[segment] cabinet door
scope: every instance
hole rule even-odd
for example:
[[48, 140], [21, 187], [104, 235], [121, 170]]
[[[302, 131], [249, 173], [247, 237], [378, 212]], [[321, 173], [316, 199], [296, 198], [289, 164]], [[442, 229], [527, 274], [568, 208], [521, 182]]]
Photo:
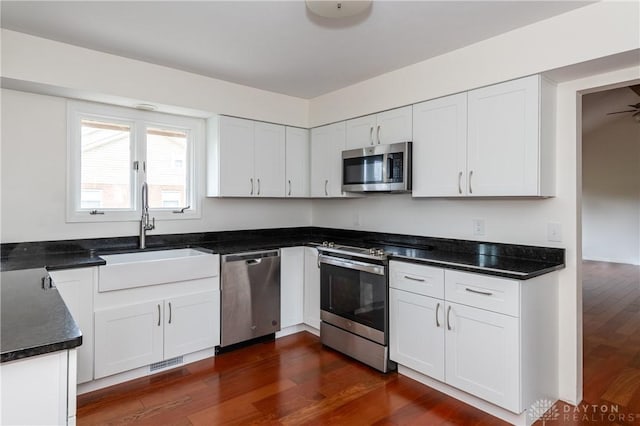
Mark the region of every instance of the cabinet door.
[[539, 134], [539, 92], [540, 76], [533, 76], [471, 91], [468, 94], [468, 174], [469, 194], [481, 196], [521, 196], [538, 195]]
[[223, 116], [220, 120], [219, 136], [220, 140], [220, 196], [240, 196], [245, 197], [254, 195], [257, 191], [257, 184], [254, 180], [254, 121]]
[[95, 268], [80, 268], [67, 270], [51, 271], [50, 275], [55, 285], [82, 333], [82, 345], [77, 348], [77, 383], [83, 383], [93, 380], [94, 350], [93, 300], [94, 284], [94, 278]]
[[320, 269], [318, 265], [318, 253], [315, 248], [307, 247], [305, 248], [304, 271], [305, 276], [304, 283], [304, 323], [319, 330], [320, 326]]
[[159, 300], [99, 311], [95, 311], [95, 375], [96, 379], [161, 361], [163, 357], [163, 328], [162, 313], [164, 301]]
[[312, 129], [311, 138], [311, 197], [342, 197], [341, 185], [342, 177], [342, 152], [345, 148], [346, 127], [345, 122], [341, 122]]
[[377, 126], [374, 132], [375, 144], [388, 144], [402, 142], [412, 141], [412, 105], [404, 107], [382, 112], [376, 115]]
[[[68, 368], [74, 368], [73, 364], [68, 367], [69, 358], [68, 351], [55, 352], [0, 364], [0, 408], [0, 425], [61, 425], [68, 424], [68, 420], [75, 419], [75, 383], [68, 383], [69, 372]], [[74, 401], [67, 402], [72, 396]]]
[[219, 345], [220, 341], [220, 291], [216, 290], [172, 298], [164, 302], [165, 321], [164, 332], [164, 359], [168, 359]]
[[255, 125], [254, 159], [254, 179], [256, 186], [254, 195], [264, 197], [285, 197], [285, 126], [258, 122]]
[[445, 338], [444, 325], [444, 301], [392, 288], [389, 292], [390, 302], [389, 322], [390, 330], [389, 335], [390, 357], [393, 361], [444, 382], [444, 370], [445, 366], [444, 353], [444, 342]]
[[467, 174], [466, 170], [467, 148], [467, 93], [458, 94], [421, 103], [413, 106], [413, 187], [412, 196], [417, 197], [461, 196], [467, 194]]
[[303, 306], [304, 302], [304, 285], [305, 247], [281, 248], [281, 284], [280, 288], [281, 308], [281, 328], [293, 326], [304, 322]]
[[286, 159], [285, 163], [286, 175], [286, 185], [285, 189], [287, 197], [309, 197], [309, 159], [310, 155], [309, 140], [309, 131], [306, 129], [286, 127]]
[[446, 360], [445, 380], [448, 384], [516, 413], [520, 413], [520, 362], [519, 319], [514, 317], [453, 303], [447, 303], [445, 315], [447, 330], [445, 334]]
[[366, 116], [353, 119], [346, 121], [346, 140], [345, 149], [351, 149], [362, 148], [368, 146], [372, 146], [376, 143], [375, 139], [376, 119], [376, 114]]

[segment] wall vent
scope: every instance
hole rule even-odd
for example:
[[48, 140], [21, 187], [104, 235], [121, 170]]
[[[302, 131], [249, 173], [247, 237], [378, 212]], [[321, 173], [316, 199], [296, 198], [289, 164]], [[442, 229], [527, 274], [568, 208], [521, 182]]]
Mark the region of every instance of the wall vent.
[[160, 369], [162, 369], [173, 366], [178, 365], [183, 363], [183, 356], [178, 356], [178, 357], [151, 364], [150, 367], [150, 372], [156, 371]]

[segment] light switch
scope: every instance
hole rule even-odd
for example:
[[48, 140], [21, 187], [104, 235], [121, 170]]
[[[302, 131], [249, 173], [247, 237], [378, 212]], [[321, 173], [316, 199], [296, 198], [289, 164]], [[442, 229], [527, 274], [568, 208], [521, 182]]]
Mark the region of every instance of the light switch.
[[547, 230], [547, 240], [550, 242], [562, 242], [562, 229], [561, 224], [557, 223], [548, 223]]
[[476, 236], [484, 236], [485, 234], [485, 223], [484, 219], [473, 219], [473, 235]]

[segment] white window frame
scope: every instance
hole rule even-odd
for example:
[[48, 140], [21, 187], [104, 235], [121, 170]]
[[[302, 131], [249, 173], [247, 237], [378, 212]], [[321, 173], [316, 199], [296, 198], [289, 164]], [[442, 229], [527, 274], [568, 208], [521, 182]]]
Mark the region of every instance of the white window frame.
[[[147, 128], [158, 128], [183, 132], [187, 133], [187, 154], [184, 166], [187, 171], [186, 205], [179, 208], [149, 208], [149, 215], [159, 220], [200, 219], [204, 185], [204, 160], [205, 128], [204, 119], [138, 110], [130, 108], [87, 102], [69, 100], [67, 104], [67, 212], [66, 216], [67, 222], [94, 222], [139, 221], [142, 215], [141, 204], [141, 187], [146, 178], [146, 136]], [[99, 208], [97, 214], [90, 214], [92, 209], [80, 207], [81, 193], [81, 123], [83, 119], [112, 122], [131, 126], [131, 187], [132, 209], [115, 209]], [[133, 162], [138, 161], [138, 169], [134, 171]], [[181, 212], [182, 207], [190, 207]]]

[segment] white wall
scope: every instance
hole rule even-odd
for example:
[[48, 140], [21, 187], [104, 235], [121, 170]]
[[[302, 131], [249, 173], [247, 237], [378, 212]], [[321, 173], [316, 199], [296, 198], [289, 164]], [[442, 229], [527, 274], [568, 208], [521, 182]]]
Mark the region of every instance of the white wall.
[[[65, 223], [66, 183], [66, 100], [62, 98], [2, 89], [1, 172], [1, 241], [5, 243], [12, 242], [137, 235], [139, 222]], [[178, 233], [260, 228], [308, 226], [311, 220], [311, 202], [307, 200], [219, 199], [203, 198], [202, 219], [157, 221], [155, 230], [148, 235]]]
[[310, 123], [312, 127], [463, 91], [623, 52], [640, 48], [640, 2], [615, 2], [605, 1], [586, 6], [503, 34], [428, 60], [391, 72], [315, 98], [310, 101]]
[[583, 134], [582, 146], [583, 158], [583, 210], [582, 214], [583, 226], [583, 258], [587, 259], [640, 265], [640, 124], [627, 115]]
[[225, 114], [295, 126], [308, 127], [308, 100], [266, 91], [169, 68], [83, 48], [3, 29], [1, 29], [2, 80], [16, 80], [9, 83], [3, 82], [3, 88], [6, 84], [17, 85], [32, 90], [127, 106], [133, 106], [138, 103], [152, 103], [173, 112], [181, 108], [187, 111], [198, 111], [200, 116], [209, 116], [213, 114]]

